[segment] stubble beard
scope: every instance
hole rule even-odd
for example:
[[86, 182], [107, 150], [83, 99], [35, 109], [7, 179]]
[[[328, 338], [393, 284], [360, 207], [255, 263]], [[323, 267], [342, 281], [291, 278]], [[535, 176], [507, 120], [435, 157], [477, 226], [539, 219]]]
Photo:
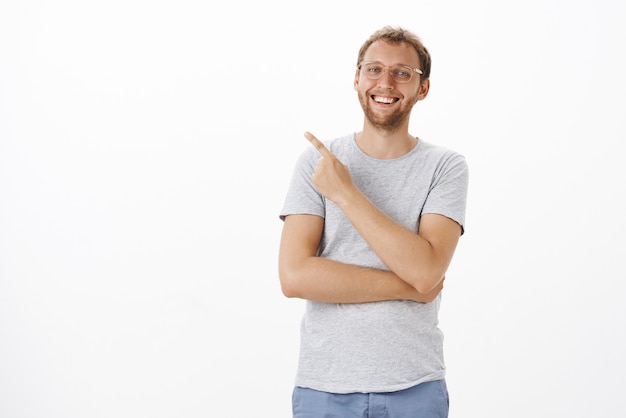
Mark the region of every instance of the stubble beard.
[[[410, 115], [413, 105], [412, 105], [407, 108], [401, 108], [395, 111], [391, 114], [385, 115], [383, 116], [378, 114], [371, 108], [369, 100], [371, 96], [367, 93], [359, 93], [358, 97], [365, 116], [371, 125], [376, 129], [389, 132], [396, 132]], [[415, 98], [413, 104], [417, 101]]]

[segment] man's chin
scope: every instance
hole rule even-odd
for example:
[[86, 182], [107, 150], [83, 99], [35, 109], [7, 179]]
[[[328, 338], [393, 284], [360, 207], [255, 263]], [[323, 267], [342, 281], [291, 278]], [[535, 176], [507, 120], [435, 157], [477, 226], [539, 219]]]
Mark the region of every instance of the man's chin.
[[370, 111], [365, 111], [365, 116], [369, 122], [374, 128], [385, 131], [394, 131], [398, 130], [404, 120], [404, 116], [396, 113], [389, 115], [385, 116], [375, 115], [369, 112]]

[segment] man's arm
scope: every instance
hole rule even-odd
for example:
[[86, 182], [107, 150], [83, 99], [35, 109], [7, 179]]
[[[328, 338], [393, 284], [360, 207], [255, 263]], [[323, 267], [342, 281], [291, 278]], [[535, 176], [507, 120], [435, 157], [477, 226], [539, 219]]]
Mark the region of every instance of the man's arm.
[[427, 293], [421, 293], [391, 272], [342, 263], [316, 256], [324, 225], [324, 219], [314, 215], [288, 215], [284, 221], [279, 253], [279, 275], [282, 290], [285, 296], [330, 303], [359, 303], [389, 300], [411, 300], [425, 303], [433, 301], [443, 287], [443, 280], [439, 280], [437, 285]]
[[381, 211], [362, 194], [352, 182], [348, 168], [340, 161], [316, 138], [310, 133], [304, 134], [322, 156], [312, 176], [312, 180], [318, 191], [338, 205], [359, 233], [383, 262], [387, 266], [399, 277], [421, 293], [428, 293], [437, 287], [443, 278], [452, 258], [462, 231], [461, 226], [456, 222], [442, 215], [436, 214], [425, 214], [421, 217], [418, 234], [397, 223]]

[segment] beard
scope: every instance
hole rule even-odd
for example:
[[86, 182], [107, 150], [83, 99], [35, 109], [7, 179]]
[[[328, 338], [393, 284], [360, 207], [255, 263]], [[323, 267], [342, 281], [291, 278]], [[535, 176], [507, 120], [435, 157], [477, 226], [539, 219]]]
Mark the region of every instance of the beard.
[[370, 96], [367, 92], [363, 93], [359, 92], [358, 97], [365, 117], [374, 128], [385, 131], [393, 132], [398, 130], [410, 116], [413, 106], [417, 101], [417, 97], [412, 98], [408, 103], [412, 103], [409, 106], [401, 107], [390, 114], [381, 115], [376, 113], [372, 108], [370, 104]]

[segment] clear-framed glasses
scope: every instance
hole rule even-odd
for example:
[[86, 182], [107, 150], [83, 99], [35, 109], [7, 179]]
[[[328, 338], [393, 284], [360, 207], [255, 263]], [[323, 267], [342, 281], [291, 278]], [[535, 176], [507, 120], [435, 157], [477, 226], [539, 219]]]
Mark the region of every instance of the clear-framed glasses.
[[400, 64], [389, 67], [385, 66], [379, 62], [361, 62], [357, 68], [369, 79], [373, 80], [378, 79], [383, 75], [385, 71], [389, 71], [394, 81], [401, 83], [408, 83], [412, 78], [414, 73], [423, 74], [422, 70], [405, 65], [400, 65]]

